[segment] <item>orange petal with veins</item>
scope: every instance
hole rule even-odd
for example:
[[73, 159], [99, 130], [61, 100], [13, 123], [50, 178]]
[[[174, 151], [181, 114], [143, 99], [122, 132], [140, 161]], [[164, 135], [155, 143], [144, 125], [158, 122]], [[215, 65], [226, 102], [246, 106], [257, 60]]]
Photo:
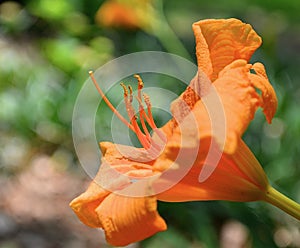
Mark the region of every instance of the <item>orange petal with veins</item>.
[[249, 78], [250, 74], [250, 65], [244, 60], [237, 60], [224, 68], [219, 74], [219, 78], [214, 82], [214, 86], [221, 100], [226, 118], [225, 126], [226, 128], [226, 138], [224, 151], [228, 153], [233, 153], [237, 146], [237, 140], [241, 137], [251, 121], [252, 120], [257, 109], [261, 104], [260, 97]]
[[[204, 166], [205, 154], [204, 154], [197, 159], [189, 172], [184, 177], [181, 181], [168, 190], [157, 195], [158, 200], [171, 202], [175, 202], [205, 200], [214, 200], [245, 201], [254, 201], [263, 199], [264, 193], [268, 184], [268, 182], [264, 172], [259, 163], [248, 147], [244, 144], [242, 140], [239, 140], [238, 148], [234, 154], [230, 155], [223, 153], [220, 160], [212, 174], [204, 182], [199, 182], [199, 175]], [[154, 183], [154, 188], [163, 186], [166, 182], [167, 178], [163, 176]], [[199, 151], [205, 153], [206, 148], [202, 149]], [[179, 164], [179, 168], [183, 168], [184, 164]], [[215, 166], [214, 164], [210, 164], [207, 166]]]
[[113, 193], [108, 196], [96, 210], [97, 213], [102, 226], [105, 232], [107, 242], [115, 246], [124, 246], [128, 244], [142, 240], [158, 232], [166, 230], [167, 228], [165, 221], [160, 216], [157, 211], [157, 204], [156, 197], [152, 196], [148, 197], [127, 197]]
[[252, 67], [256, 74], [250, 74], [250, 79], [254, 86], [255, 87], [261, 91], [262, 105], [263, 110], [267, 120], [269, 124], [270, 123], [275, 114], [277, 107], [278, 103], [275, 91], [269, 81], [263, 64], [259, 63], [255, 63]]
[[[100, 227], [104, 229], [106, 236], [107, 242], [116, 246], [121, 246], [144, 239], [160, 231], [166, 230], [167, 226], [156, 210], [157, 206], [156, 197], [152, 196], [151, 185], [151, 176], [155, 174], [150, 165], [133, 161], [123, 157], [117, 148], [118, 146], [109, 142], [102, 142], [101, 147], [104, 154], [101, 166], [95, 178], [88, 188], [86, 192], [82, 194], [71, 202], [70, 205], [81, 221], [91, 227]], [[137, 180], [140, 178], [149, 178], [149, 180]], [[137, 179], [133, 184], [130, 179]], [[143, 153], [141, 148], [136, 150]], [[126, 145], [121, 147], [126, 150]]]
[[81, 221], [85, 224], [91, 227], [102, 227], [102, 226], [95, 211], [95, 210], [107, 196], [110, 192], [105, 190], [98, 185], [95, 181], [92, 181], [87, 190], [79, 196], [73, 200], [70, 204], [70, 206]]
[[[213, 136], [220, 145], [221, 149], [224, 145], [224, 152], [232, 154], [237, 147], [237, 142], [244, 132], [253, 118], [258, 107], [263, 107], [268, 121], [272, 119], [277, 107], [277, 99], [274, 91], [266, 76], [261, 64], [250, 65], [244, 60], [239, 59], [233, 62], [224, 68], [219, 74], [219, 76], [211, 86], [210, 90], [206, 89], [206, 95], [203, 95], [191, 108], [189, 103], [185, 103], [184, 97], [182, 96], [173, 102], [171, 108], [173, 115], [178, 120], [178, 126], [167, 124], [163, 129], [173, 128], [167, 146], [179, 147], [183, 147], [183, 138], [188, 135], [186, 139], [191, 144], [195, 144], [205, 137]], [[253, 67], [257, 74], [249, 73]], [[197, 78], [196, 76], [192, 82], [195, 86]], [[257, 89], [261, 90], [261, 95], [255, 90]], [[189, 117], [188, 125], [184, 125]], [[198, 84], [203, 84], [203, 82], [198, 82]]]
[[[269, 82], [263, 67], [261, 63], [256, 63], [253, 67], [244, 60], [237, 60], [224, 68], [219, 74], [219, 78], [213, 83], [221, 99], [225, 113], [226, 119], [226, 132], [225, 152], [229, 153], [233, 153], [237, 145], [237, 140], [241, 137], [251, 121], [254, 117], [254, 115], [258, 107], [262, 107], [268, 121], [270, 122], [274, 115], [277, 107], [277, 100], [275, 92], [272, 86]], [[257, 70], [256, 74], [252, 74], [249, 70], [252, 68]], [[261, 91], [261, 95], [255, 91], [258, 89]]]
[[245, 24], [239, 20], [231, 18], [233, 19], [210, 19], [197, 22], [192, 25], [196, 40], [196, 51], [198, 67], [203, 70], [206, 75], [213, 81], [218, 77], [218, 73], [227, 65], [237, 59], [244, 59], [248, 62], [254, 52], [261, 44], [261, 39], [249, 24]]

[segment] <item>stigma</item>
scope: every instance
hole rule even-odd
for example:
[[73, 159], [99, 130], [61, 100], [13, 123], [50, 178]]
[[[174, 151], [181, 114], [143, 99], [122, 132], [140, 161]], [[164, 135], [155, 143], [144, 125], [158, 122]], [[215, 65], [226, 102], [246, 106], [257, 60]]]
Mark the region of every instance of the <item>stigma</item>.
[[[157, 158], [162, 151], [167, 141], [166, 137], [162, 131], [157, 127], [153, 118], [152, 111], [152, 107], [150, 97], [146, 94], [142, 92], [144, 84], [140, 76], [136, 74], [134, 76], [137, 80], [137, 91], [138, 91], [136, 96], [133, 95], [133, 90], [131, 86], [127, 86], [123, 83], [120, 84], [123, 89], [123, 93], [125, 106], [129, 121], [119, 113], [109, 100], [105, 95], [100, 87], [97, 82], [92, 71], [89, 72], [90, 77], [98, 92], [107, 105], [118, 118], [130, 129], [135, 133], [138, 139], [142, 146], [153, 158]], [[138, 103], [138, 111], [136, 112], [132, 104], [134, 99], [135, 98]], [[147, 124], [151, 129], [152, 130], [147, 129]], [[140, 121], [140, 126], [138, 123], [138, 118]], [[145, 110], [144, 105], [147, 105]], [[153, 132], [151, 136], [151, 134], [151, 130]]]

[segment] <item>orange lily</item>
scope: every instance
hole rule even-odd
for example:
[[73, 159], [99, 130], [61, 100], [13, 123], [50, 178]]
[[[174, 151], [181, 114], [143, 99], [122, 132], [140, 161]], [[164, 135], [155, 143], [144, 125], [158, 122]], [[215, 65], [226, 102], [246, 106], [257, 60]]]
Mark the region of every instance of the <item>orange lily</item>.
[[96, 22], [100, 25], [106, 27], [112, 27], [133, 29], [142, 28], [148, 28], [150, 24], [150, 20], [154, 20], [154, 10], [151, 4], [151, 1], [147, 0], [108, 0], [103, 3], [98, 10], [95, 17]]
[[[146, 95], [144, 101], [148, 110], [147, 114], [143, 107], [141, 90], [144, 84], [137, 74], [138, 86], [139, 115], [142, 129], [137, 125], [136, 118], [132, 105], [132, 90], [124, 87], [124, 98], [130, 122], [120, 115], [104, 95], [91, 72], [91, 77], [100, 94], [114, 112], [136, 134], [144, 148], [136, 148], [105, 142], [100, 143], [103, 156], [102, 164], [96, 177], [84, 193], [72, 201], [70, 205], [81, 221], [89, 226], [104, 228], [107, 242], [113, 245], [120, 246], [139, 241], [167, 228], [165, 221], [161, 218], [156, 209], [158, 200], [167, 201], [221, 200], [240, 201], [267, 201], [300, 219], [300, 207], [271, 187], [262, 168], [250, 150], [241, 138], [258, 107], [262, 107], [268, 122], [271, 122], [277, 107], [276, 95], [266, 75], [264, 67], [261, 63], [249, 64], [248, 62], [254, 51], [261, 45], [261, 39], [250, 26], [236, 19], [204, 20], [193, 24], [193, 29], [196, 39], [196, 52], [199, 71], [189, 86], [171, 106], [173, 117], [166, 125], [158, 130], [152, 117], [150, 100]], [[213, 109], [219, 107], [212, 97], [214, 91], [217, 95], [222, 107], [221, 111], [215, 114], [207, 109], [208, 103]], [[224, 114], [224, 122], [216, 128], [214, 123], [218, 123], [219, 113]], [[151, 137], [146, 127], [145, 122], [152, 128], [154, 135]], [[207, 159], [212, 152], [215, 157], [219, 157], [217, 161]]]
[[123, 28], [133, 30], [140, 29], [149, 34], [154, 35], [167, 50], [176, 52], [177, 55], [180, 55], [186, 58], [190, 58], [189, 54], [169, 25], [163, 12], [162, 2], [159, 0], [151, 1], [153, 0], [106, 0], [99, 8], [95, 16], [95, 21], [99, 26], [109, 28]]

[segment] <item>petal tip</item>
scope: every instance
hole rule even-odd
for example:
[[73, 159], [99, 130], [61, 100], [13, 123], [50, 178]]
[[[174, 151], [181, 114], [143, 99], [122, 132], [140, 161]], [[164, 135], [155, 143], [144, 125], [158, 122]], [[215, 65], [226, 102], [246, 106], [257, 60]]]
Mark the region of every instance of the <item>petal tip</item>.
[[164, 220], [160, 216], [157, 211], [157, 206], [156, 197], [127, 197], [115, 194], [111, 194], [96, 210], [106, 235], [106, 239], [109, 244], [116, 246], [123, 246], [140, 241], [153, 235], [158, 232], [167, 230], [167, 226]]

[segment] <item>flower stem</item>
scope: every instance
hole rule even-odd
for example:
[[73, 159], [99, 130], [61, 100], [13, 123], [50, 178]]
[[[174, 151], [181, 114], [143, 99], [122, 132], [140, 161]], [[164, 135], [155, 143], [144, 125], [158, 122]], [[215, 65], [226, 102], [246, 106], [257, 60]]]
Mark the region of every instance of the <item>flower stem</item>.
[[191, 57], [177, 36], [166, 21], [165, 22], [161, 22], [161, 24], [156, 26], [156, 27], [153, 32], [164, 47], [168, 52], [175, 53], [186, 58], [191, 60]]
[[156, 1], [155, 10], [156, 8], [156, 16], [155, 20], [152, 21], [152, 24], [150, 29], [146, 30], [157, 38], [168, 52], [176, 54], [190, 60], [192, 60], [191, 56], [175, 33], [170, 26], [164, 14], [163, 10], [162, 1]]
[[285, 212], [299, 220], [300, 220], [300, 204], [290, 199], [272, 187], [270, 185], [268, 189], [267, 189], [265, 201], [279, 208]]

